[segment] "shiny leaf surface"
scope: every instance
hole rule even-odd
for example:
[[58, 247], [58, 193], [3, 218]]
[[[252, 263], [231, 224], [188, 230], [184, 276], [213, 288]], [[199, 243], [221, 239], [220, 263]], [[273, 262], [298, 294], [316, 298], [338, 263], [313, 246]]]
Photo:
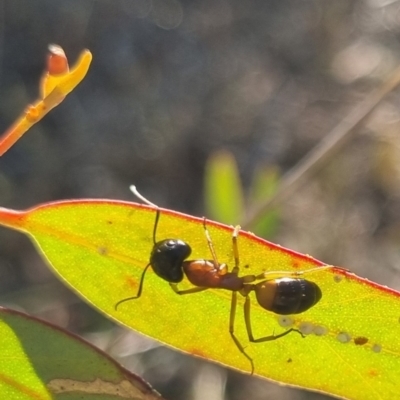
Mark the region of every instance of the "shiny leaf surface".
[[[147, 265], [152, 247], [152, 233], [155, 215], [155, 208], [131, 203], [107, 200], [81, 200], [45, 204], [24, 212], [0, 209], [0, 223], [29, 234], [57, 274], [84, 298], [114, 320], [183, 351], [215, 361], [246, 372], [250, 371], [249, 361], [237, 350], [228, 332], [231, 293], [225, 290], [210, 290], [184, 296], [177, 296], [168, 285], [151, 271], [147, 273], [141, 298], [124, 303], [116, 311], [114, 305], [121, 299], [136, 295], [143, 268]], [[395, 399], [399, 392], [400, 354], [399, 330], [400, 294], [337, 268], [316, 268], [324, 265], [311, 257], [299, 254], [260, 239], [249, 233], [241, 232], [238, 240], [240, 255], [241, 275], [258, 274], [265, 271], [284, 271], [268, 277], [271, 279], [304, 271], [303, 277], [318, 284], [322, 292], [322, 300], [303, 314], [281, 317], [258, 307], [252, 292], [251, 320], [255, 337], [281, 333], [292, 326], [303, 332], [304, 337], [295, 331], [273, 342], [249, 344], [242, 313], [242, 295], [236, 313], [235, 333], [254, 361], [256, 374], [275, 380], [352, 399]], [[211, 259], [201, 219], [162, 209], [157, 239], [179, 238], [191, 244], [193, 251], [191, 259]], [[220, 263], [233, 265], [232, 228], [207, 220], [207, 225]], [[183, 289], [191, 286], [185, 281], [179, 286]]]
[[0, 308], [0, 333], [2, 340], [2, 344], [0, 352], [0, 398], [5, 399], [34, 400], [60, 400], [64, 399], [77, 400], [89, 400], [93, 399], [106, 400], [128, 399], [133, 400], [163, 400], [149, 385], [123, 368], [105, 354], [79, 338], [48, 323], [15, 311]]

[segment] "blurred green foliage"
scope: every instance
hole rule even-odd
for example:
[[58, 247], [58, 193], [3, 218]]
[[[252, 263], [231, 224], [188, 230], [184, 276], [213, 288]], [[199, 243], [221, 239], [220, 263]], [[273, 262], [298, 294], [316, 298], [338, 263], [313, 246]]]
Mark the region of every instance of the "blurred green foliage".
[[[127, 186], [134, 183], [147, 198], [162, 206], [200, 216], [204, 215], [204, 178], [206, 161], [213, 152], [225, 149], [235, 155], [247, 205], [252, 201], [251, 187], [257, 173], [268, 165], [287, 173], [348, 111], [399, 62], [399, 1], [372, 0], [326, 1], [207, 0], [203, 1], [171, 0], [123, 0], [119, 1], [67, 0], [0, 0], [0, 130], [4, 131], [37, 95], [37, 83], [43, 69], [48, 43], [59, 43], [73, 61], [84, 47], [93, 51], [94, 59], [89, 75], [76, 90], [0, 160], [0, 205], [20, 209], [56, 199], [93, 197], [133, 200]], [[400, 122], [399, 94], [394, 92], [380, 107], [352, 143], [313, 179], [305, 183], [296, 194], [279, 206], [279, 226], [262, 235], [289, 248], [310, 254], [330, 264], [341, 265], [380, 283], [399, 289], [400, 185]], [[304, 393], [255, 380], [179, 354], [131, 333], [118, 346], [113, 344], [121, 333], [56, 281], [27, 239], [16, 233], [0, 230], [0, 288], [2, 303], [21, 308], [84, 335], [113, 349], [123, 362], [136, 371], [151, 371], [151, 383], [168, 398], [176, 400], [196, 399], [197, 387], [204, 389], [204, 382], [212, 386], [212, 391], [230, 400], [265, 399], [266, 395], [275, 397], [324, 399], [324, 395]], [[38, 294], [24, 303], [25, 291]]]
[[[254, 174], [251, 185], [248, 191], [249, 194], [246, 199], [237, 164], [233, 154], [227, 151], [220, 151], [211, 155], [206, 163], [204, 181], [204, 189], [205, 207], [207, 215], [212, 219], [231, 225], [237, 225], [245, 215], [246, 211], [259, 202], [264, 201], [276, 191], [279, 181], [279, 174], [276, 167], [272, 167], [258, 168]], [[279, 221], [279, 212], [276, 210], [272, 210], [263, 215], [253, 229], [254, 233], [261, 237], [268, 238], [272, 237], [276, 231]]]

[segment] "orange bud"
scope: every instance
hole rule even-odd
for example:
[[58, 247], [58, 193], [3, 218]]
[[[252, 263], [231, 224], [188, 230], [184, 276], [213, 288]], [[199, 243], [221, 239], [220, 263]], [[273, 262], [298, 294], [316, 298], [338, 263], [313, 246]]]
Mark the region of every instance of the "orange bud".
[[51, 75], [56, 75], [65, 74], [69, 72], [68, 61], [62, 48], [55, 44], [50, 44], [48, 47], [49, 53], [47, 59], [47, 72]]

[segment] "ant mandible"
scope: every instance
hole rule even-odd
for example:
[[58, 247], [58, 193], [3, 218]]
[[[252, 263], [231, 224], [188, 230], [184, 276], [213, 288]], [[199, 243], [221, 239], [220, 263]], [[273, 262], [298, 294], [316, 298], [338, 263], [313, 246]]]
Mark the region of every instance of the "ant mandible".
[[[254, 365], [253, 360], [246, 352], [243, 346], [235, 335], [234, 328], [238, 293], [245, 297], [244, 310], [244, 319], [249, 341], [257, 343], [276, 340], [294, 331], [303, 336], [301, 332], [295, 329], [291, 328], [280, 334], [267, 336], [255, 339], [253, 335], [250, 314], [250, 292], [254, 291], [258, 303], [262, 308], [280, 315], [297, 314], [304, 312], [315, 305], [322, 297], [321, 291], [316, 283], [302, 278], [284, 277], [277, 279], [264, 279], [270, 274], [288, 275], [288, 271], [268, 272], [257, 275], [239, 276], [239, 253], [237, 241], [240, 227], [236, 226], [233, 231], [232, 242], [235, 265], [229, 273], [227, 264], [219, 264], [206, 224], [206, 218], [203, 219], [203, 226], [208, 246], [212, 256], [212, 260], [187, 260], [191, 253], [191, 247], [185, 242], [179, 239], [165, 239], [157, 242], [156, 236], [160, 213], [159, 207], [150, 202], [139, 193], [135, 186], [130, 186], [131, 191], [140, 199], [147, 204], [157, 209], [153, 231], [153, 245], [149, 263], [143, 271], [136, 296], [131, 297], [120, 300], [115, 305], [116, 311], [120, 304], [130, 300], [138, 299], [142, 293], [145, 274], [150, 267], [161, 278], [168, 282], [175, 293], [180, 295], [196, 293], [209, 289], [224, 289], [232, 291], [229, 325], [229, 332], [235, 344], [239, 350], [249, 361], [251, 365], [251, 375], [254, 371]], [[179, 290], [178, 285], [185, 276], [195, 286], [185, 290]]]

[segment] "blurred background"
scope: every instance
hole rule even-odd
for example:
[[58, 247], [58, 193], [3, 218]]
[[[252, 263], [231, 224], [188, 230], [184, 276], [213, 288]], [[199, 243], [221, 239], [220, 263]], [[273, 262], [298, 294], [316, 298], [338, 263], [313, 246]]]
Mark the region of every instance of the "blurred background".
[[[135, 200], [127, 188], [133, 182], [145, 196], [158, 205], [199, 216], [217, 217], [210, 207], [207, 176], [210, 157], [236, 160], [244, 209], [253, 206], [249, 199], [260, 174], [268, 177], [261, 181], [273, 191], [282, 174], [290, 170], [360, 101], [398, 65], [400, 57], [400, 1], [390, 0], [281, 0], [277, 1], [259, 0], [97, 0], [0, 0], [0, 132], [4, 131], [38, 94], [38, 82], [43, 70], [49, 42], [62, 45], [72, 65], [83, 48], [89, 48], [95, 56], [87, 77], [74, 92], [0, 159], [0, 205], [20, 210], [51, 200], [88, 197]], [[387, 97], [350, 143], [269, 216], [273, 221], [257, 233], [276, 243], [313, 256], [329, 264], [339, 265], [380, 283], [400, 290], [400, 90]], [[55, 279], [26, 237], [1, 227], [0, 232], [0, 303], [23, 310], [80, 334], [108, 352], [133, 371], [145, 377], [167, 400], [326, 399], [330, 397], [271, 384], [165, 348], [143, 336], [125, 331], [95, 312]], [[226, 221], [234, 224], [243, 221], [243, 213], [234, 221]]]

